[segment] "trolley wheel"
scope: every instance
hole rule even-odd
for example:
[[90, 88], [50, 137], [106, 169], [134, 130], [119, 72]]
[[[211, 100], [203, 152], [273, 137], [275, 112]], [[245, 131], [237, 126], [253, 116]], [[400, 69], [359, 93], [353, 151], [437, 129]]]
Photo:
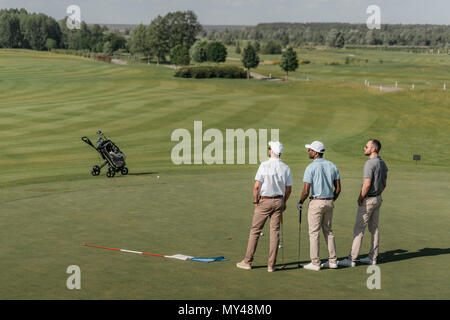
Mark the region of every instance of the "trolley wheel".
[[99, 166], [95, 165], [96, 166], [93, 166], [91, 170], [91, 174], [94, 176], [98, 176], [100, 174], [100, 170], [101, 170]]
[[115, 170], [112, 168], [108, 168], [108, 170], [106, 172], [106, 176], [109, 178], [111, 178], [115, 176]]
[[121, 169], [121, 174], [123, 175], [127, 175], [128, 173], [128, 168], [124, 167]]

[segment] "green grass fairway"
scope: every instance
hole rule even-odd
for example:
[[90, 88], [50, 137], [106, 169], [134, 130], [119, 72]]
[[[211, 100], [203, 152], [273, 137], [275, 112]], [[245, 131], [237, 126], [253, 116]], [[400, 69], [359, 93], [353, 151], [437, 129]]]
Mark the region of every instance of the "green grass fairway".
[[[417, 77], [436, 84], [449, 74], [450, 56], [422, 58], [418, 55], [402, 53], [359, 52], [385, 63], [372, 63], [368, 72], [355, 65], [326, 71], [321, 61], [339, 53], [325, 51], [311, 56], [310, 72], [321, 76], [310, 81], [271, 82], [255, 80], [194, 80], [173, 78], [174, 71], [162, 66], [133, 65], [121, 66], [80, 58], [21, 50], [0, 50], [0, 182], [0, 227], [0, 299], [418, 299], [449, 299], [450, 226], [450, 92], [431, 86], [423, 86], [414, 91], [386, 93], [363, 88], [361, 81], [373, 74], [395, 80], [397, 72], [406, 82]], [[366, 266], [314, 272], [296, 268], [298, 244], [298, 214], [294, 206], [301, 192], [303, 172], [309, 161], [304, 144], [319, 139], [327, 146], [326, 158], [336, 163], [341, 173], [343, 191], [335, 206], [334, 225], [338, 257], [343, 259], [349, 253], [364, 162], [363, 148], [367, 139], [377, 137], [383, 144], [381, 155], [389, 167], [389, 176], [380, 218], [381, 262], [381, 290], [368, 290]], [[278, 128], [285, 148], [284, 161], [292, 168], [294, 187], [284, 222], [286, 270], [268, 274], [266, 269], [269, 243], [267, 224], [257, 250], [253, 270], [247, 271], [234, 267], [245, 253], [253, 209], [252, 194], [253, 181], [258, 165], [174, 165], [171, 161], [171, 133], [179, 127], [193, 131], [194, 120], [203, 120], [203, 129]], [[100, 162], [98, 154], [80, 140], [85, 134], [94, 140], [99, 128], [126, 153], [130, 174], [107, 179], [103, 172], [97, 178], [90, 175], [91, 166]], [[195, 256], [225, 256], [229, 262], [205, 263], [189, 262], [83, 247], [84, 243], [171, 255], [178, 253]], [[81, 268], [81, 290], [68, 290], [66, 268], [74, 264]], [[309, 244], [306, 214], [302, 223], [301, 259], [304, 264], [309, 261]], [[368, 253], [370, 235], [366, 233], [361, 254]], [[321, 259], [327, 259], [327, 251], [321, 234]], [[416, 166], [412, 154], [422, 154], [422, 160]], [[422, 71], [415, 64], [429, 66]]]

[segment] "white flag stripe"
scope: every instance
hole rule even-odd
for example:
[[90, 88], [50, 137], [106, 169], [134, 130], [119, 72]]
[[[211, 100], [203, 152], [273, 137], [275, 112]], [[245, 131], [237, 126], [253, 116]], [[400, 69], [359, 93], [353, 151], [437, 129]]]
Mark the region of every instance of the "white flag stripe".
[[125, 252], [131, 253], [142, 254], [142, 252], [134, 251], [130, 250], [120, 249], [120, 251]]
[[189, 260], [193, 258], [192, 256], [188, 256], [180, 254], [175, 254], [177, 255], [169, 256], [164, 256], [167, 258], [171, 258], [175, 259], [184, 260], [184, 261]]

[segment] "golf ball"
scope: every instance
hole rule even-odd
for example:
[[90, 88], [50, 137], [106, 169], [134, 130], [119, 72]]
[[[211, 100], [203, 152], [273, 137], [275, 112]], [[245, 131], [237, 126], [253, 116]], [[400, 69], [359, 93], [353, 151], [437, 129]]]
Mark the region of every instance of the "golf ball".
[[259, 234], [262, 236], [265, 234], [262, 232]]
[[158, 180], [160, 177], [161, 176], [157, 176]]

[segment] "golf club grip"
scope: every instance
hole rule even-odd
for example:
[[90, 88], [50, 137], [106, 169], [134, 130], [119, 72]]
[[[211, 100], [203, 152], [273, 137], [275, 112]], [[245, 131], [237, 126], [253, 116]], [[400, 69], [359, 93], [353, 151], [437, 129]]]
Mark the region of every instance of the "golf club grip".
[[299, 222], [301, 225], [302, 215], [302, 209], [300, 209], [299, 212]]
[[95, 149], [96, 149], [94, 145], [92, 143], [88, 137], [84, 136], [81, 138], [81, 140]]

